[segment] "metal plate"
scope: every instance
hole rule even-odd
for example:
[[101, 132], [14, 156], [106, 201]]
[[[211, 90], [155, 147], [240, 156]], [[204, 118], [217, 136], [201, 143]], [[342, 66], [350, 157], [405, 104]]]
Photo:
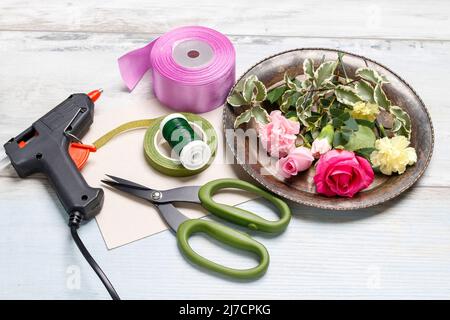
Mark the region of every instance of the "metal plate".
[[[234, 154], [238, 162], [253, 178], [267, 189], [284, 198], [298, 203], [320, 208], [335, 210], [349, 210], [368, 207], [383, 203], [399, 195], [410, 187], [421, 177], [429, 163], [433, 151], [434, 139], [433, 127], [430, 116], [423, 102], [411, 87], [401, 78], [386, 67], [370, 59], [347, 52], [344, 58], [347, 75], [353, 79], [355, 71], [360, 67], [367, 66], [376, 70], [387, 77], [390, 83], [382, 86], [392, 103], [405, 109], [411, 117], [412, 127], [411, 146], [415, 147], [418, 157], [417, 162], [414, 166], [408, 167], [404, 174], [388, 176], [376, 174], [375, 180], [369, 188], [359, 193], [352, 198], [334, 197], [326, 197], [316, 193], [313, 178], [315, 171], [313, 167], [291, 179], [285, 180], [275, 175], [263, 174], [265, 166], [259, 161], [250, 165], [244, 161], [258, 151], [247, 142], [243, 153], [237, 154], [233, 137], [226, 135], [227, 144]], [[269, 88], [283, 80], [283, 76], [286, 71], [292, 76], [303, 74], [303, 61], [307, 58], [313, 59], [316, 69], [324, 56], [326, 60], [336, 60], [338, 51], [330, 49], [305, 48], [287, 51], [270, 57], [260, 62], [247, 71], [237, 82], [241, 81], [250, 75], [256, 75]], [[243, 107], [235, 108], [226, 103], [224, 110], [223, 118], [225, 130], [232, 130], [235, 117], [245, 110]], [[253, 125], [248, 123], [247, 127]]]

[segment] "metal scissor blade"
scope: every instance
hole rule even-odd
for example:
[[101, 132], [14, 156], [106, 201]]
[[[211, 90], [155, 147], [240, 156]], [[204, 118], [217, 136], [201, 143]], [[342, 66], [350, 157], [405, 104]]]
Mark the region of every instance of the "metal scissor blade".
[[155, 204], [155, 205], [158, 209], [160, 214], [172, 230], [176, 233], [178, 229], [179, 225], [185, 221], [190, 219], [179, 211], [179, 210], [169, 203], [164, 203], [166, 204]]
[[119, 190], [133, 195], [140, 198], [150, 201], [152, 201], [151, 195], [153, 190], [142, 186], [137, 187], [133, 186], [129, 186], [121, 183], [119, 182], [108, 180], [100, 180], [104, 183], [107, 184], [107, 185]]
[[115, 181], [123, 185], [130, 186], [128, 187], [140, 188], [149, 190], [153, 190], [147, 187], [136, 183], [125, 179], [110, 175], [108, 174], [104, 174], [108, 177], [114, 181]]

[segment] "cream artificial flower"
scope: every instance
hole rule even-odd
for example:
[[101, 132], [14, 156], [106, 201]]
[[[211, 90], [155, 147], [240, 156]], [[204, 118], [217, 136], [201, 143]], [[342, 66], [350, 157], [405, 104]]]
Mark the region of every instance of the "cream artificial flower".
[[353, 110], [351, 112], [351, 116], [355, 119], [359, 119], [371, 121], [374, 121], [379, 113], [379, 106], [376, 104], [365, 102], [359, 101], [353, 106]]
[[394, 172], [401, 174], [405, 172], [407, 165], [413, 165], [417, 160], [416, 150], [412, 147], [407, 147], [410, 143], [406, 137], [402, 136], [396, 136], [390, 139], [386, 137], [378, 140], [375, 143], [376, 150], [371, 153], [370, 159], [374, 167], [378, 167], [383, 174], [390, 175]]

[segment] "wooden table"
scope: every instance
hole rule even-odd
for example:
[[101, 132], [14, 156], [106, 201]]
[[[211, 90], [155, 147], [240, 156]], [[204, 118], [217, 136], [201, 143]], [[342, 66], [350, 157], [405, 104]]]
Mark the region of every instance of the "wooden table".
[[[0, 12], [0, 141], [5, 141], [19, 132], [73, 91], [85, 91], [102, 86], [107, 93], [103, 106], [110, 104], [145, 103], [150, 99], [149, 82], [144, 82], [130, 95], [123, 89], [115, 59], [128, 50], [138, 47], [176, 26], [200, 24], [215, 28], [229, 36], [237, 49], [237, 70], [239, 74], [264, 57], [285, 50], [300, 47], [330, 47], [365, 55], [390, 67], [414, 87], [429, 109], [434, 122], [436, 141], [434, 156], [425, 176], [406, 194], [384, 205], [354, 212], [332, 212], [298, 206], [294, 207], [294, 218], [287, 232], [279, 238], [262, 239], [271, 254], [272, 263], [266, 276], [255, 282], [236, 282], [212, 276], [190, 266], [179, 253], [171, 233], [165, 232], [110, 251], [105, 246], [95, 222], [81, 228], [81, 236], [122, 297], [128, 299], [202, 299], [275, 298], [450, 298], [450, 102], [448, 98], [450, 67], [450, 1], [380, 1], [369, 3], [358, 1], [246, 1], [238, 0], [216, 1], [205, 0], [125, 1], [41, 1], [1, 0]], [[47, 181], [41, 177], [20, 180], [7, 171], [0, 174], [0, 298], [61, 299], [107, 299], [108, 295], [73, 243], [66, 225], [66, 215]], [[213, 245], [202, 237], [195, 237], [192, 245], [207, 256], [235, 266], [253, 265], [253, 260]], [[253, 201], [242, 206], [267, 215], [271, 214], [259, 201]]]

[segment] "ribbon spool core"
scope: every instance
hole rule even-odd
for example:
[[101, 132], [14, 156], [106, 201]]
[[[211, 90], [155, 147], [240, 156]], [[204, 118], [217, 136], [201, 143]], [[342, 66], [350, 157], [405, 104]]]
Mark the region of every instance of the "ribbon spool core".
[[207, 43], [203, 41], [199, 40], [186, 40], [178, 43], [173, 47], [172, 52], [172, 56], [176, 63], [182, 67], [191, 68], [198, 68], [203, 67], [207, 65], [213, 60], [214, 56], [214, 51], [211, 46]]

